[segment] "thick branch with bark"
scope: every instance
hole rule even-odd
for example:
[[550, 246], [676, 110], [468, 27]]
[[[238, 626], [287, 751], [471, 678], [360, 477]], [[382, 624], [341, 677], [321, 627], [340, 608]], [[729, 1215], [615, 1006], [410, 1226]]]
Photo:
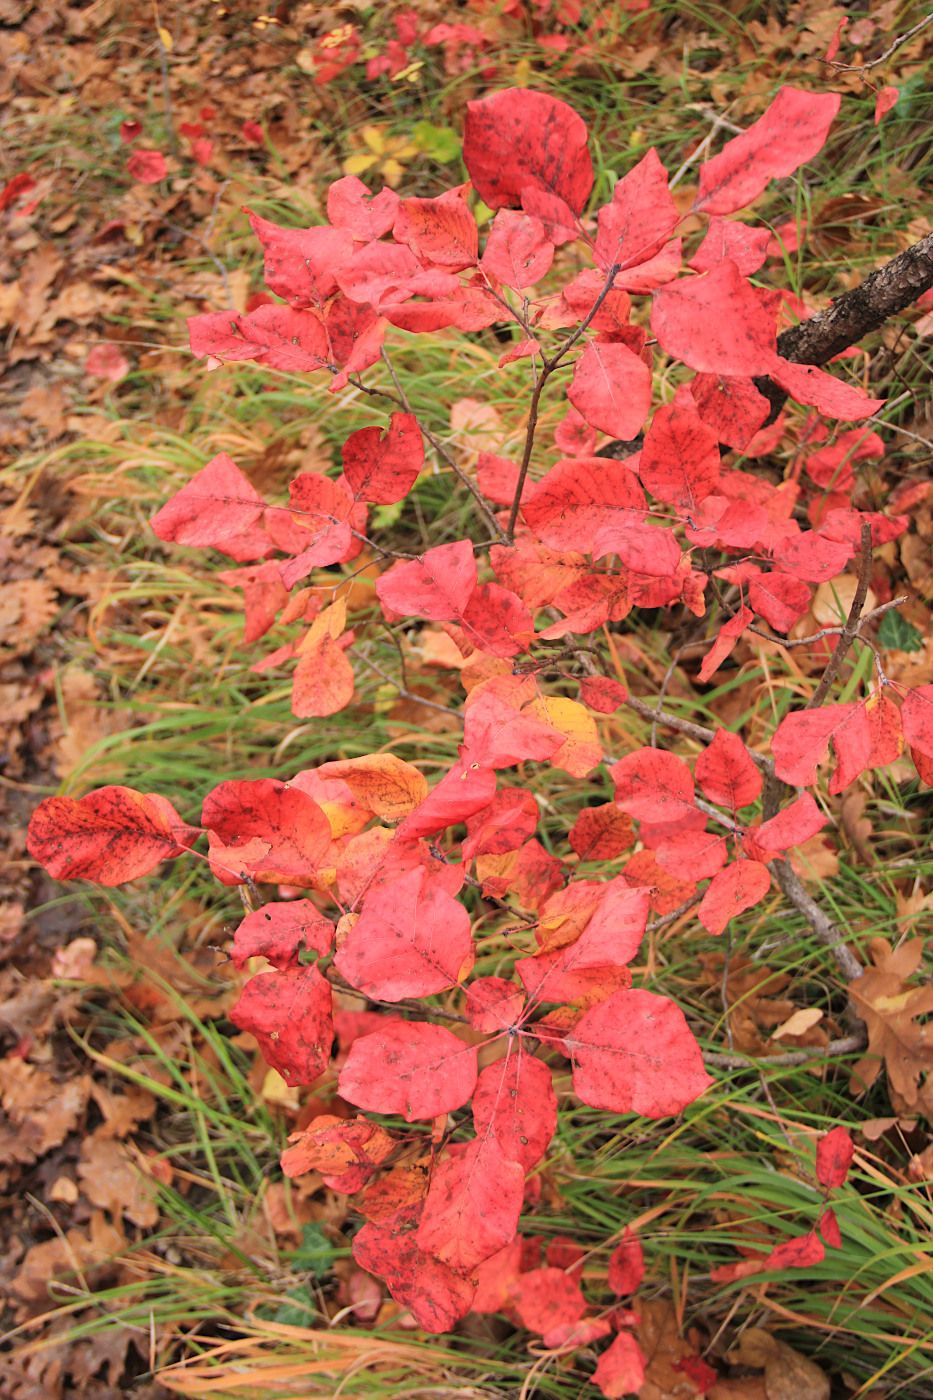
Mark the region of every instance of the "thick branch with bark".
[[[829, 307], [797, 326], [782, 332], [777, 341], [778, 354], [792, 363], [820, 366], [884, 325], [887, 320], [904, 310], [933, 286], [933, 235], [932, 233], [869, 275], [861, 285], [841, 295]], [[767, 376], [755, 377], [756, 388], [768, 398], [772, 406], [769, 422], [773, 420], [789, 396]]]

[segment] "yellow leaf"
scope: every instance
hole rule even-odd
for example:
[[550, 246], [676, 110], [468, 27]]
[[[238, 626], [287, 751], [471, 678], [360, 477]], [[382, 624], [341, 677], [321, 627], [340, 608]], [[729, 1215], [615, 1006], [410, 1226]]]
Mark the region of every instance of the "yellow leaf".
[[398, 161], [391, 159], [387, 159], [383, 164], [382, 169], [382, 173], [386, 183], [392, 188], [398, 184], [404, 173], [404, 168]]
[[567, 737], [565, 742], [548, 760], [552, 766], [579, 778], [585, 777], [602, 759], [602, 751], [594, 718], [586, 708], [578, 702], [564, 697], [543, 696], [536, 699], [526, 710]]
[[515, 63], [514, 74], [514, 82], [517, 87], [527, 87], [531, 79], [532, 73], [532, 67], [530, 61], [526, 56]]
[[364, 125], [360, 133], [366, 145], [378, 156], [384, 154], [386, 150], [386, 144], [384, 136], [384, 128], [373, 125]]
[[777, 1039], [787, 1036], [799, 1037], [804, 1034], [821, 1020], [824, 1014], [821, 1008], [804, 1008], [795, 1012], [781, 1025], [774, 1030], [771, 1039]]
[[171, 33], [163, 27], [159, 27], [157, 32], [161, 43], [164, 49], [168, 52], [173, 51], [173, 39]]
[[345, 174], [359, 176], [376, 164], [377, 157], [359, 153], [344, 159], [343, 168]]
[[349, 760], [335, 760], [321, 765], [317, 771], [321, 779], [340, 779], [349, 786], [355, 798], [373, 813], [388, 820], [397, 820], [407, 815], [424, 800], [428, 792], [428, 783], [421, 771], [390, 753], [376, 753]]

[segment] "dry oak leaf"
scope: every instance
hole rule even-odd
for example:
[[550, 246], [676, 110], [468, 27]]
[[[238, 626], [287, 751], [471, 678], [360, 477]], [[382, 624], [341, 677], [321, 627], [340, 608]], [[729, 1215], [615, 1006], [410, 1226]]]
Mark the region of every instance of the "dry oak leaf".
[[83, 1142], [77, 1170], [83, 1193], [92, 1204], [108, 1210], [115, 1219], [122, 1213], [133, 1223], [145, 1228], [155, 1227], [159, 1217], [154, 1180], [146, 1176], [134, 1160], [126, 1146], [113, 1138], [96, 1132]]
[[909, 986], [905, 979], [918, 971], [925, 941], [919, 938], [908, 941], [894, 952], [887, 940], [873, 939], [869, 947], [875, 965], [850, 984], [850, 992], [868, 1031], [868, 1052], [852, 1067], [852, 1091], [861, 1095], [874, 1081], [884, 1060], [890, 1093], [897, 1109], [922, 1113], [933, 1122], [933, 1098], [923, 1078], [933, 1071], [933, 1041], [928, 1024], [919, 1024], [916, 1018], [933, 1011], [933, 985]]
[[15, 1132], [0, 1151], [0, 1160], [28, 1163], [64, 1142], [66, 1137], [77, 1128], [85, 1109], [92, 1083], [87, 1075], [59, 1083], [44, 1071], [15, 1055], [0, 1061], [0, 1102]]

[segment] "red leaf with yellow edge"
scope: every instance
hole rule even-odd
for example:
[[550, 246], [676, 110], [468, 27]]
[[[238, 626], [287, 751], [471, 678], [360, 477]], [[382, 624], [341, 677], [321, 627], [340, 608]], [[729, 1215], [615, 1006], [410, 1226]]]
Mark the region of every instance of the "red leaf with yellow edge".
[[505, 1157], [498, 1142], [489, 1133], [474, 1139], [454, 1158], [435, 1167], [416, 1238], [420, 1248], [448, 1265], [458, 1273], [469, 1274], [475, 1266], [507, 1245], [516, 1234], [523, 1200], [525, 1174], [520, 1164]]
[[625, 756], [609, 768], [609, 773], [616, 784], [614, 801], [622, 810], [640, 821], [661, 822], [678, 819], [695, 810], [693, 777], [687, 763], [664, 749], [643, 748]]
[[283, 1151], [280, 1161], [285, 1176], [291, 1178], [301, 1176], [313, 1170], [321, 1171], [326, 1187], [349, 1194], [357, 1192], [368, 1182], [380, 1165], [398, 1147], [398, 1141], [378, 1125], [360, 1116], [355, 1119], [347, 1120], [328, 1115], [318, 1115], [304, 1132], [294, 1133], [289, 1138], [290, 1146]]
[[495, 1141], [507, 1161], [519, 1163], [525, 1173], [530, 1171], [543, 1156], [556, 1131], [557, 1121], [557, 1099], [553, 1089], [551, 1071], [542, 1061], [533, 1057], [513, 1038], [508, 1055], [487, 1066], [479, 1075], [472, 1105], [473, 1118], [478, 1137], [488, 1136]]
[[471, 970], [474, 955], [469, 915], [463, 906], [435, 885], [426, 886], [426, 871], [418, 866], [389, 885], [381, 885], [363, 898], [362, 912], [334, 959], [336, 968], [349, 983], [375, 1000], [392, 1001], [435, 994], [457, 983]]
[[480, 267], [506, 286], [517, 289], [533, 286], [545, 276], [553, 262], [554, 246], [549, 239], [540, 220], [530, 215], [507, 209], [501, 209], [496, 215], [487, 240]]
[[180, 856], [201, 834], [200, 829], [186, 824], [166, 798], [118, 786], [105, 786], [77, 800], [62, 795], [44, 799], [32, 815], [27, 836], [28, 853], [56, 880], [87, 878], [109, 886], [119, 885], [151, 872], [162, 860]]
[[816, 1176], [821, 1185], [828, 1189], [839, 1187], [845, 1182], [854, 1153], [854, 1144], [848, 1131], [843, 1126], [838, 1126], [822, 1136], [817, 1143], [816, 1164]]
[[531, 791], [521, 788], [508, 788], [497, 793], [489, 806], [467, 820], [467, 838], [460, 849], [464, 863], [484, 854], [503, 854], [520, 848], [535, 831], [539, 817], [538, 805]]
[[390, 1023], [381, 1031], [356, 1039], [337, 1081], [340, 1094], [350, 1102], [362, 1108], [382, 1113], [402, 1113], [407, 1122], [434, 1117], [461, 1107], [473, 1094], [477, 1076], [477, 1051], [440, 1026], [428, 1023]]
[[246, 915], [237, 928], [231, 952], [231, 962], [240, 971], [252, 957], [263, 956], [279, 971], [286, 971], [298, 966], [299, 953], [306, 950], [316, 951], [323, 956], [330, 952], [335, 932], [334, 924], [323, 916], [309, 899], [269, 903]]
[[630, 1227], [626, 1226], [621, 1241], [610, 1256], [608, 1267], [608, 1283], [612, 1291], [620, 1296], [629, 1295], [636, 1292], [642, 1281], [645, 1270], [644, 1255], [640, 1241]]
[[150, 525], [156, 535], [161, 539], [188, 546], [211, 546], [227, 537], [247, 530], [260, 518], [266, 503], [227, 453], [219, 453], [179, 491], [151, 518]]
[[822, 150], [841, 101], [839, 94], [807, 91], [784, 85], [762, 116], [740, 135], [727, 142], [720, 154], [700, 165], [699, 191], [694, 208], [710, 214], [729, 214], [748, 205], [764, 190], [771, 179], [788, 176]]
[[634, 843], [635, 837], [632, 819], [620, 811], [615, 803], [607, 803], [599, 806], [582, 809], [568, 836], [569, 844], [582, 861], [606, 861], [613, 860]]
[[770, 890], [770, 874], [766, 866], [758, 861], [739, 858], [717, 872], [713, 877], [698, 908], [698, 917], [704, 928], [712, 934], [717, 935], [722, 933], [730, 919], [742, 913], [761, 902]]
[[744, 743], [738, 735], [724, 729], [718, 729], [711, 744], [697, 757], [694, 772], [695, 779], [708, 801], [735, 811], [756, 801], [761, 791], [763, 780]]
[[329, 1063], [333, 1036], [331, 987], [315, 966], [294, 969], [287, 972], [264, 972], [250, 979], [230, 1013], [230, 1018], [237, 1027], [254, 1035], [265, 1060], [289, 1085], [308, 1085], [323, 1073]]
[[431, 620], [456, 620], [467, 604], [476, 585], [477, 573], [473, 547], [469, 539], [429, 549], [421, 558], [391, 569], [376, 580], [376, 593], [383, 604], [402, 616], [419, 616]]
[[475, 689], [468, 698], [464, 717], [464, 742], [479, 762], [490, 768], [508, 767], [527, 759], [543, 760], [552, 757], [564, 742], [564, 736], [559, 730], [540, 718], [532, 702], [521, 708], [510, 701], [520, 698], [509, 685], [497, 686], [496, 681], [511, 682], [513, 677], [496, 677]]
[[639, 477], [644, 487], [658, 500], [675, 507], [686, 514], [695, 515], [700, 503], [715, 490], [720, 474], [720, 458], [717, 436], [703, 422], [696, 412], [690, 412], [675, 405], [658, 407], [646, 436], [639, 463]]
[[616, 438], [632, 440], [642, 427], [651, 407], [651, 372], [643, 359], [624, 344], [589, 342], [576, 363], [567, 398], [590, 425]]
[[636, 1112], [651, 1119], [677, 1113], [697, 1098], [713, 1083], [703, 1067], [702, 1054], [679, 1008], [672, 1001], [642, 990], [621, 990], [587, 1011], [564, 1041], [574, 1061], [574, 1092], [588, 1105], [618, 1113]]
[[334, 760], [322, 764], [315, 770], [319, 778], [326, 780], [337, 779], [346, 784], [357, 801], [369, 811], [389, 821], [397, 820], [415, 810], [428, 794], [428, 782], [418, 768], [390, 753], [383, 752], [352, 759]]
[[630, 1333], [620, 1332], [606, 1351], [601, 1354], [592, 1378], [607, 1400], [619, 1400], [623, 1396], [639, 1393], [645, 1384], [647, 1360], [636, 1339]]
[[586, 1309], [586, 1301], [578, 1284], [563, 1269], [549, 1267], [534, 1269], [520, 1275], [509, 1290], [509, 1301], [525, 1327], [532, 1331], [545, 1334], [560, 1326], [571, 1325], [579, 1321]]
[[223, 885], [242, 884], [247, 876], [259, 882], [291, 884], [305, 888], [315, 885], [315, 873], [331, 842], [331, 827], [319, 805], [304, 793], [277, 780], [238, 780], [222, 783], [206, 797], [202, 809], [202, 823], [209, 831], [211, 869]]
[[580, 700], [598, 713], [605, 714], [614, 713], [628, 698], [627, 687], [611, 677], [585, 677], [580, 683]]
[[355, 1235], [352, 1246], [353, 1257], [362, 1268], [383, 1278], [393, 1298], [409, 1310], [418, 1326], [432, 1334], [447, 1332], [469, 1311], [476, 1290], [472, 1281], [463, 1278], [439, 1260], [421, 1250], [417, 1244], [415, 1228], [424, 1204], [419, 1202], [386, 1224], [367, 1222]]
[[517, 1022], [524, 1007], [525, 999], [522, 991], [515, 983], [499, 977], [487, 977], [474, 980], [467, 990], [465, 1010], [469, 1023], [474, 1029], [487, 1033], [494, 1034], [507, 1030]]
[[362, 428], [351, 434], [343, 444], [342, 455], [345, 476], [357, 497], [375, 504], [390, 504], [401, 500], [409, 493], [424, 463], [424, 442], [416, 419], [413, 414], [398, 412], [392, 414], [388, 427], [384, 429], [374, 426]]
[[468, 104], [464, 134], [463, 158], [474, 187], [485, 203], [492, 209], [521, 207], [523, 191], [532, 190], [560, 198], [578, 216], [582, 211], [593, 185], [592, 165], [587, 145], [588, 135], [585, 123], [569, 105], [543, 92], [510, 87]]

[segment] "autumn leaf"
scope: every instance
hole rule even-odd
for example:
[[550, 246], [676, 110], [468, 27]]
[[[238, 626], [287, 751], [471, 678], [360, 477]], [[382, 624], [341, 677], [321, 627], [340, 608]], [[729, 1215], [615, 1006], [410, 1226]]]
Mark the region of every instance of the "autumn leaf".
[[525, 1173], [518, 1161], [507, 1159], [493, 1134], [485, 1133], [475, 1138], [453, 1159], [435, 1166], [416, 1237], [419, 1247], [463, 1275], [469, 1275], [475, 1266], [507, 1245], [516, 1232], [522, 1205]]
[[460, 1107], [470, 1098], [476, 1085], [477, 1071], [476, 1048], [459, 1040], [449, 1031], [437, 1025], [405, 1022], [387, 1025], [382, 1031], [364, 1036], [354, 1042], [338, 1080], [340, 1095], [362, 1108], [383, 1113], [399, 1112], [410, 1122], [420, 1118], [432, 1118]]
[[308, 966], [281, 972], [266, 972], [249, 979], [229, 1016], [237, 1027], [254, 1035], [265, 1060], [288, 1084], [309, 1085], [322, 1074], [329, 1062], [333, 1033], [331, 987], [315, 966]]
[[139, 793], [127, 787], [109, 786], [98, 789], [77, 800], [62, 795], [44, 799], [33, 814], [27, 836], [28, 853], [56, 879], [87, 878], [109, 886], [118, 885], [152, 872], [162, 860], [175, 858], [189, 848], [202, 831], [184, 822], [169, 802], [159, 795]]
[[567, 104], [545, 93], [510, 87], [467, 105], [463, 152], [463, 159], [477, 193], [491, 209], [520, 208], [524, 191], [529, 189], [558, 197], [578, 216], [582, 211], [593, 184], [592, 166], [587, 145], [587, 129], [581, 118]]

